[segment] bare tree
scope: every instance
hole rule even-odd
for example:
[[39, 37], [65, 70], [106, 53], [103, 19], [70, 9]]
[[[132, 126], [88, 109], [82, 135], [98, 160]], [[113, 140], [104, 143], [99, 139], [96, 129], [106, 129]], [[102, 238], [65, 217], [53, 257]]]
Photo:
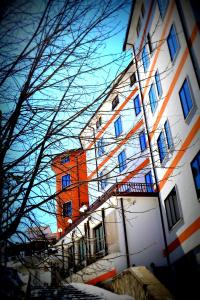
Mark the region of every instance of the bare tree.
[[115, 17], [126, 5], [126, 1], [95, 1], [95, 7], [93, 1], [72, 0], [48, 1], [20, 1], [10, 1], [9, 6], [4, 6], [1, 11], [0, 18], [1, 25], [0, 36], [1, 43], [0, 94], [2, 103], [1, 126], [1, 145], [0, 168], [1, 172], [0, 189], [1, 193], [0, 210], [0, 240], [8, 239], [18, 232], [20, 236], [25, 236], [24, 231], [25, 225], [32, 226], [38, 219], [34, 212], [38, 208], [45, 212], [54, 213], [55, 192], [52, 188], [52, 184], [55, 180], [50, 170], [50, 164], [53, 156], [69, 146], [72, 140], [76, 143], [82, 120], [86, 119], [95, 106], [105, 95], [103, 82], [91, 84], [92, 79], [99, 70], [118, 60], [116, 56], [101, 60], [101, 50], [106, 40], [116, 33], [116, 25], [113, 21]]

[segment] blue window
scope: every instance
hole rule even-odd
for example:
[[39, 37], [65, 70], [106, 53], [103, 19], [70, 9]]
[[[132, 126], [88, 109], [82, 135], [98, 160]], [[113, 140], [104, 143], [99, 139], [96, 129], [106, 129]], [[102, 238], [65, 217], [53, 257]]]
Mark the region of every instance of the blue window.
[[154, 113], [156, 109], [157, 105], [157, 100], [155, 88], [154, 84], [152, 84], [150, 88], [149, 93], [150, 105], [152, 113]]
[[142, 60], [145, 73], [146, 72], [149, 66], [150, 62], [149, 55], [147, 51], [146, 46], [143, 48], [142, 55]]
[[70, 174], [65, 174], [67, 175], [62, 176], [62, 187], [63, 189], [69, 186], [70, 186], [71, 182]]
[[72, 215], [72, 202], [70, 201], [63, 203], [63, 217], [71, 217]]
[[167, 142], [168, 149], [172, 149], [171, 148], [173, 145], [171, 132], [170, 127], [168, 119], [164, 124], [165, 133]]
[[119, 171], [121, 172], [127, 167], [126, 160], [126, 154], [124, 149], [118, 156], [119, 167]]
[[168, 36], [167, 38], [167, 42], [170, 54], [171, 60], [172, 61], [173, 61], [178, 51], [180, 46], [179, 47], [179, 43], [175, 28], [175, 27], [176, 26], [172, 25]]
[[158, 4], [160, 12], [161, 17], [163, 17], [164, 16], [168, 6], [169, 0], [158, 0]]
[[162, 88], [161, 84], [160, 77], [158, 70], [157, 70], [155, 74], [155, 79], [157, 91], [159, 98], [162, 94]]
[[122, 125], [121, 116], [114, 122], [115, 132], [115, 136], [118, 137], [122, 132]]
[[161, 164], [164, 159], [167, 153], [166, 144], [163, 132], [161, 132], [159, 136], [157, 142], [159, 154]]
[[61, 163], [63, 164], [69, 162], [70, 160], [70, 158], [68, 154], [67, 156], [61, 159]]
[[145, 180], [147, 192], [154, 192], [153, 187], [153, 180], [152, 176], [151, 171], [149, 172], [145, 175]]
[[145, 150], [147, 146], [146, 141], [145, 132], [144, 131], [140, 133], [139, 136], [140, 145], [141, 151], [144, 151]]
[[185, 79], [180, 91], [179, 94], [182, 107], [184, 116], [184, 118], [186, 118], [191, 110], [193, 103], [191, 94], [188, 81], [189, 80]]
[[198, 153], [195, 157], [191, 163], [191, 165], [194, 181], [197, 194], [198, 198], [200, 197], [200, 152], [198, 152]]
[[100, 179], [101, 177], [100, 181], [101, 185], [101, 189], [105, 189], [106, 185], [107, 187], [108, 181], [107, 183], [107, 178], [102, 171], [100, 174]]
[[136, 117], [141, 111], [141, 109], [139, 96], [138, 94], [134, 99], [134, 106]]
[[100, 158], [105, 152], [104, 143], [104, 141], [103, 137], [102, 138], [101, 137], [97, 143], [98, 155]]

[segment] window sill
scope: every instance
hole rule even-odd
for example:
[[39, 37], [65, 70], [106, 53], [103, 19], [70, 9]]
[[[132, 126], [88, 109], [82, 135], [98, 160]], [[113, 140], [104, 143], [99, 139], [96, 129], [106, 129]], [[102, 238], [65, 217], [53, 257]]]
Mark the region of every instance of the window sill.
[[182, 217], [176, 222], [178, 223], [176, 223], [169, 229], [169, 233], [170, 233], [179, 226], [182, 226], [183, 224], [183, 220], [184, 222], [183, 217]]

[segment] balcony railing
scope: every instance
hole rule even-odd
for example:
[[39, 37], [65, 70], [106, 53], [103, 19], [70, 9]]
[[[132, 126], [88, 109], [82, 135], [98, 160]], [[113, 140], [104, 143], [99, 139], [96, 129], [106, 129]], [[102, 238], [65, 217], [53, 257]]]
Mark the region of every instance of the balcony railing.
[[103, 203], [111, 197], [114, 196], [119, 196], [130, 195], [134, 193], [138, 195], [136, 196], [142, 195], [149, 196], [153, 194], [156, 194], [156, 190], [154, 184], [139, 183], [133, 182], [129, 182], [125, 183], [116, 183], [109, 188], [102, 196], [98, 197], [96, 201], [90, 205], [88, 209], [85, 213], [84, 215], [80, 216], [77, 220], [73, 222], [69, 228], [67, 228], [66, 233], [70, 231], [83, 221], [87, 215], [88, 212], [92, 212], [96, 209]]

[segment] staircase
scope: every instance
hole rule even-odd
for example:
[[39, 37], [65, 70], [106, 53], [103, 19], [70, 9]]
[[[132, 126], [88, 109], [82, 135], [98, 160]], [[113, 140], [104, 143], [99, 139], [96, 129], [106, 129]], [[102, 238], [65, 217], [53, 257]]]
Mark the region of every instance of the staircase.
[[57, 299], [69, 300], [67, 299], [74, 300], [100, 300], [104, 300], [101, 297], [87, 293], [86, 293], [75, 288], [69, 284], [69, 285], [58, 287], [57, 288], [53, 287], [32, 287], [31, 290], [30, 295], [27, 300], [49, 300], [54, 299], [59, 300]]

